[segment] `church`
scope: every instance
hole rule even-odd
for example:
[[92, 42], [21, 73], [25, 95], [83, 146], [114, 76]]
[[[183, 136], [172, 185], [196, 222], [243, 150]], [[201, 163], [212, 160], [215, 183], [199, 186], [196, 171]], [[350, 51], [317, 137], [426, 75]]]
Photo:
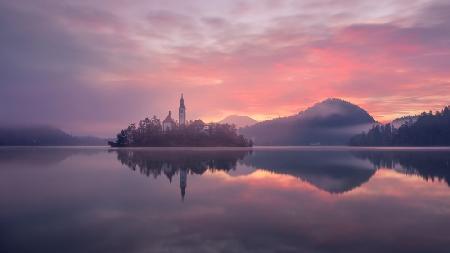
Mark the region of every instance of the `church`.
[[[184, 102], [183, 94], [181, 94], [179, 109], [179, 116], [178, 127], [182, 127], [186, 126], [186, 108]], [[171, 112], [170, 110], [167, 116], [162, 123], [162, 128], [163, 132], [167, 132], [177, 127], [177, 123], [172, 117]]]

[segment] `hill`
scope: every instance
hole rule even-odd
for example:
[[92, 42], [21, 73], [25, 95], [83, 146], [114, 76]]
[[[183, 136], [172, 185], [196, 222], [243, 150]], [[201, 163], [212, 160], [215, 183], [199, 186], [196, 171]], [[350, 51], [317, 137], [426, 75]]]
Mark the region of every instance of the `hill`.
[[234, 115], [230, 115], [220, 121], [219, 122], [219, 123], [224, 124], [233, 124], [238, 128], [240, 128], [253, 125], [259, 122], [250, 117], [246, 116]]
[[72, 136], [57, 128], [46, 126], [0, 126], [0, 146], [83, 146], [106, 145], [107, 141], [104, 139], [87, 136]]
[[367, 112], [358, 106], [343, 100], [334, 98], [329, 98], [312, 106], [299, 114], [287, 117], [270, 120], [258, 123], [252, 126], [240, 129], [240, 133], [249, 138], [252, 138], [256, 145], [343, 145], [347, 144], [350, 138], [356, 134], [369, 129], [376, 122]]

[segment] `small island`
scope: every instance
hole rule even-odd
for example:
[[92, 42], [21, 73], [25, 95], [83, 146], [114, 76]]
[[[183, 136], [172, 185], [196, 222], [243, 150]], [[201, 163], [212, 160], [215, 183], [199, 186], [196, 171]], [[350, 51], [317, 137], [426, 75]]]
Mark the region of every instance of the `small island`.
[[239, 135], [235, 126], [228, 124], [211, 123], [207, 124], [200, 120], [186, 121], [186, 109], [183, 96], [181, 94], [179, 110], [179, 120], [177, 123], [173, 118], [170, 110], [167, 116], [162, 122], [155, 116], [141, 120], [138, 124], [132, 123], [127, 128], [120, 131], [117, 135], [116, 141], [107, 143], [112, 147], [220, 147], [249, 147], [253, 146], [252, 140], [246, 138], [242, 135]]

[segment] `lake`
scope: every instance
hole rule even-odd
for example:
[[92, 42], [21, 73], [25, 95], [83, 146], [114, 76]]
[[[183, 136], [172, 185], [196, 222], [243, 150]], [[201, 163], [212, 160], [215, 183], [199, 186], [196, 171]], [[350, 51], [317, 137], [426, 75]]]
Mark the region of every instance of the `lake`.
[[117, 149], [78, 147], [55, 148], [0, 148], [0, 252], [271, 252], [450, 252], [450, 149], [427, 149], [320, 147], [300, 147], [237, 149], [214, 148], [168, 149], [145, 148], [141, 149]]

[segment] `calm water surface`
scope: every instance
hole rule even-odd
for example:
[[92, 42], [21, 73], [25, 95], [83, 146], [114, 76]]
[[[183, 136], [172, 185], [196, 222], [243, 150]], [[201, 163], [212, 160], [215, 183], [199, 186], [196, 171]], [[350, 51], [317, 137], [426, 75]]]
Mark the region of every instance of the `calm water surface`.
[[257, 148], [253, 150], [195, 149], [186, 150], [176, 149], [132, 149], [110, 150], [103, 148], [0, 148], [0, 252], [375, 252], [450, 252], [450, 150], [311, 148]]

